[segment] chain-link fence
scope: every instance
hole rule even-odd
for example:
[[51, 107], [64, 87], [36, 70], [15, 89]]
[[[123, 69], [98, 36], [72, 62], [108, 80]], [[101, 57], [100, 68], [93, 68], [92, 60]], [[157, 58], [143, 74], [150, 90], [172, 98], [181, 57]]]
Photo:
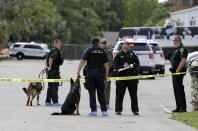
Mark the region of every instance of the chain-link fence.
[[61, 52], [65, 59], [80, 59], [83, 53], [86, 48], [91, 47], [91, 45], [84, 45], [70, 44], [63, 44], [62, 47]]

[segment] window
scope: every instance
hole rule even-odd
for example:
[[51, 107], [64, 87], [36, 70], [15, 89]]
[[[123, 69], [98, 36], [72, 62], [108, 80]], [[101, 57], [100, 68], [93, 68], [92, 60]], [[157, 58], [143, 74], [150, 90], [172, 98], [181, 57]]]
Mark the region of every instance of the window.
[[34, 47], [33, 45], [34, 49], [38, 49], [43, 50], [40, 46], [34, 45]]
[[191, 0], [183, 0], [183, 5], [186, 6], [192, 6], [193, 1]]
[[34, 48], [33, 45], [25, 45], [24, 48]]
[[18, 48], [16, 47], [20, 47], [20, 45], [19, 44], [16, 44], [12, 47]]
[[193, 16], [190, 21], [190, 26], [195, 26], [195, 20]]
[[[131, 43], [129, 44], [134, 46], [130, 46], [130, 49], [128, 50], [137, 51], [150, 51], [151, 50], [148, 44], [146, 43]], [[118, 50], [122, 50], [122, 44], [124, 43], [120, 43], [119, 48], [118, 46]]]
[[153, 46], [151, 46], [154, 51], [162, 51], [162, 50], [158, 44], [154, 43], [151, 43], [149, 44]]

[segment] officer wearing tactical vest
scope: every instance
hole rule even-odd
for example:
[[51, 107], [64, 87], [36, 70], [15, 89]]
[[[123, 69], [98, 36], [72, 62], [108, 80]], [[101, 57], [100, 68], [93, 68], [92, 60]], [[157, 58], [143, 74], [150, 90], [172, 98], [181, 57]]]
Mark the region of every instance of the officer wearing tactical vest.
[[[173, 73], [186, 72], [186, 70], [187, 70], [185, 65], [186, 63], [186, 59], [188, 55], [188, 53], [187, 51], [184, 47], [182, 43], [181, 38], [180, 36], [176, 36], [173, 41], [174, 44], [176, 48], [172, 55], [170, 59], [172, 67], [169, 70]], [[180, 74], [182, 75], [172, 75], [172, 79], [173, 83], [174, 92], [176, 103], [176, 109], [171, 112], [186, 112], [186, 100], [185, 95], [183, 82], [184, 74]]]
[[[139, 73], [137, 73], [137, 68], [139, 65], [139, 60], [138, 58], [133, 51], [129, 51], [129, 49], [130, 47], [128, 42], [124, 42], [122, 45], [122, 51], [119, 52], [115, 57], [113, 63], [114, 67], [116, 71], [115, 75], [119, 77], [128, 76], [135, 76]], [[139, 115], [138, 100], [137, 95], [138, 81], [137, 79], [133, 79], [131, 80], [117, 80], [116, 83], [116, 96], [115, 111], [117, 115], [121, 115], [121, 114], [123, 107], [123, 100], [127, 86], [128, 88], [131, 100], [131, 109], [134, 115]], [[118, 70], [127, 68], [129, 68], [125, 70], [121, 71]], [[132, 67], [130, 68], [127, 67]]]
[[104, 50], [99, 47], [100, 41], [98, 38], [93, 38], [91, 42], [93, 46], [91, 48], [87, 48], [84, 52], [81, 59], [79, 66], [78, 65], [77, 77], [80, 77], [80, 72], [82, 68], [86, 61], [87, 61], [87, 74], [86, 78], [87, 82], [87, 88], [89, 93], [90, 99], [90, 104], [91, 112], [88, 114], [91, 116], [97, 116], [96, 99], [96, 91], [97, 89], [98, 100], [101, 106], [102, 115], [105, 116], [107, 116], [107, 110], [104, 91], [105, 88], [104, 81], [106, 81], [108, 76], [109, 67], [107, 54], [104, 51]]
[[[64, 64], [63, 63], [63, 60], [61, 56], [60, 51], [62, 45], [62, 41], [58, 39], [54, 40], [54, 47], [50, 52], [47, 57], [46, 62], [47, 78], [50, 79], [60, 79], [60, 74], [59, 69], [60, 65]], [[58, 89], [59, 83], [57, 82], [49, 82], [48, 85], [47, 95], [45, 105], [48, 106], [61, 106], [60, 102], [59, 104], [58, 101]], [[51, 99], [52, 101], [54, 103], [51, 103]]]

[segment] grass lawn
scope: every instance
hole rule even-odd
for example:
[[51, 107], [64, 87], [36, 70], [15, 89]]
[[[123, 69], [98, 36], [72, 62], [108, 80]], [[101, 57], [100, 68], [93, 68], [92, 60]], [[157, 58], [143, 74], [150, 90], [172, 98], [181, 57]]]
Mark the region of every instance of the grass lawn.
[[185, 123], [188, 125], [192, 126], [196, 128], [198, 128], [198, 112], [189, 112], [187, 113], [182, 113], [176, 114], [171, 116], [171, 120], [172, 119], [184, 122]]

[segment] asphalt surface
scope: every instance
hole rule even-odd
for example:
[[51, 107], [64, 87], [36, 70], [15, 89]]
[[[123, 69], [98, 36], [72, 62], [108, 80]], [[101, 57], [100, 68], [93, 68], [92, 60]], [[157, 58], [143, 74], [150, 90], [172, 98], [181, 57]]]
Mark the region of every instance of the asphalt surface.
[[[83, 84], [81, 84], [82, 91], [81, 95], [80, 110], [80, 116], [51, 116], [50, 114], [54, 112], [60, 112], [60, 107], [48, 107], [44, 106], [47, 89], [47, 83], [45, 84], [45, 88], [40, 96], [40, 106], [36, 106], [36, 100], [34, 100], [32, 107], [26, 107], [26, 101], [27, 99], [25, 94], [22, 90], [23, 87], [27, 87], [29, 83], [23, 82], [0, 82], [0, 131], [63, 131], [67, 130], [84, 131], [101, 131], [99, 130], [108, 131], [118, 131], [122, 130], [127, 131], [131, 130], [136, 131], [195, 131], [198, 130], [180, 122], [169, 119], [171, 115], [165, 112], [170, 111], [175, 108], [175, 101], [173, 92], [171, 75], [166, 77], [159, 77], [154, 80], [140, 80], [138, 90], [140, 114], [139, 116], [134, 116], [130, 109], [130, 99], [128, 90], [125, 95], [122, 116], [116, 116], [114, 111], [115, 101], [115, 83], [113, 80], [111, 91], [110, 108], [108, 111], [109, 116], [105, 117], [101, 116], [101, 112], [98, 108], [98, 117], [91, 117], [87, 115], [90, 111], [89, 104], [89, 98], [87, 90], [84, 89]], [[37, 78], [39, 73], [44, 67], [44, 60], [23, 60], [21, 61], [15, 60], [0, 61], [0, 78]], [[63, 65], [61, 68], [61, 74], [62, 78], [75, 78], [77, 69], [79, 62], [78, 60], [72, 61], [65, 60]], [[191, 107], [190, 103], [191, 99], [190, 95], [191, 87], [191, 79], [189, 73], [185, 77], [184, 82], [188, 107], [188, 111], [191, 111]], [[64, 83], [62, 87], [59, 87], [59, 102], [63, 104], [70, 87], [70, 83]], [[170, 65], [167, 61], [166, 68], [166, 73], [169, 73], [168, 69]]]

